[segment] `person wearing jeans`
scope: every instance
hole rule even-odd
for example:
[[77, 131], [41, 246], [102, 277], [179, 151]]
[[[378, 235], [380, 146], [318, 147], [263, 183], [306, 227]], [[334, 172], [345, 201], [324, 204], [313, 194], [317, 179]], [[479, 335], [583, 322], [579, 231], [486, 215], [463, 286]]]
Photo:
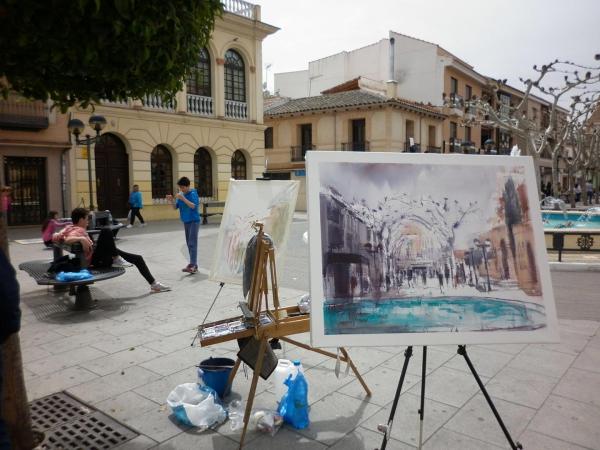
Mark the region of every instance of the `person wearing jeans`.
[[135, 265], [141, 274], [149, 284], [152, 292], [161, 292], [170, 291], [169, 287], [155, 280], [148, 268], [142, 256], [125, 252], [117, 248], [114, 242], [114, 238], [111, 230], [107, 229], [102, 229], [95, 247], [86, 230], [88, 225], [88, 211], [84, 208], [75, 208], [72, 212], [71, 216], [73, 224], [68, 226], [59, 232], [54, 234], [53, 239], [54, 242], [70, 244], [75, 243], [79, 243], [82, 245], [87, 262], [93, 267], [98, 268], [104, 268], [114, 266], [122, 266]]
[[180, 191], [175, 196], [167, 195], [167, 200], [172, 203], [174, 208], [179, 210], [180, 218], [184, 225], [186, 243], [189, 253], [189, 264], [181, 270], [192, 274], [198, 272], [197, 257], [198, 235], [200, 218], [199, 213], [199, 198], [196, 189], [190, 187], [190, 181], [187, 177], [183, 177], [178, 180], [177, 184]]

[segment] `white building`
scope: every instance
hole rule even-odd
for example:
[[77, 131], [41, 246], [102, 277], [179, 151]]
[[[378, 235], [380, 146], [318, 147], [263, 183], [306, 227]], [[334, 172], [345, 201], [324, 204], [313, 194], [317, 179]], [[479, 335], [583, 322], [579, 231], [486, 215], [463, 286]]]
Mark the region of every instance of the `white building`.
[[389, 37], [367, 46], [354, 50], [341, 52], [324, 58], [309, 62], [308, 70], [275, 74], [275, 92], [282, 96], [294, 98], [308, 97], [318, 95], [322, 91], [349, 80], [360, 77], [381, 81], [395, 80], [398, 84], [396, 95], [402, 98], [434, 105], [441, 105], [443, 92], [451, 93], [446, 89], [445, 82], [446, 68], [451, 68], [484, 85], [487, 81], [468, 64], [438, 45], [398, 33], [390, 30]]

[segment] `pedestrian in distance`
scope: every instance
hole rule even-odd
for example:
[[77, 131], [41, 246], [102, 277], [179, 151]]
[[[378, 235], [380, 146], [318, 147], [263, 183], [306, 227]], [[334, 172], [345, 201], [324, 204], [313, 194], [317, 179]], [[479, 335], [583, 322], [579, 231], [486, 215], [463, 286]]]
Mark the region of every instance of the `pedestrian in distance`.
[[52, 239], [53, 234], [63, 227], [69, 223], [59, 220], [58, 216], [58, 212], [54, 211], [50, 211], [47, 217], [44, 221], [41, 228], [42, 234], [42, 239], [46, 248], [53, 248]]
[[142, 194], [139, 190], [139, 187], [136, 183], [132, 188], [132, 192], [130, 193], [129, 200], [130, 211], [129, 216], [129, 223], [125, 228], [132, 228], [134, 224], [136, 216], [139, 219], [141, 228], [147, 226], [140, 212], [143, 207], [143, 199]]
[[192, 275], [198, 271], [197, 258], [198, 235], [200, 219], [199, 212], [199, 198], [196, 189], [190, 187], [190, 180], [186, 177], [181, 177], [177, 183], [179, 191], [175, 196], [171, 195], [167, 195], [167, 201], [171, 203], [175, 209], [179, 209], [180, 218], [184, 225], [186, 243], [189, 253], [189, 264], [181, 270]]
[[89, 216], [88, 210], [84, 208], [75, 208], [72, 212], [71, 216], [73, 224], [54, 234], [53, 241], [57, 243], [64, 243], [68, 244], [79, 243], [82, 245], [85, 257], [89, 265], [96, 268], [105, 268], [113, 266], [119, 266], [123, 267], [135, 265], [141, 274], [149, 284], [152, 292], [160, 292], [171, 291], [170, 287], [157, 281], [150, 272], [142, 256], [125, 252], [117, 248], [114, 242], [114, 237], [112, 233], [109, 229], [102, 229], [95, 245], [86, 231], [88, 226]]
[[592, 180], [588, 180], [586, 183], [586, 192], [588, 203], [589, 204], [591, 205], [592, 204], [593, 194], [594, 188], [593, 190], [593, 185]]
[[441, 270], [437, 269], [436, 274], [438, 279], [440, 291], [440, 293], [443, 293], [444, 277], [441, 271]]

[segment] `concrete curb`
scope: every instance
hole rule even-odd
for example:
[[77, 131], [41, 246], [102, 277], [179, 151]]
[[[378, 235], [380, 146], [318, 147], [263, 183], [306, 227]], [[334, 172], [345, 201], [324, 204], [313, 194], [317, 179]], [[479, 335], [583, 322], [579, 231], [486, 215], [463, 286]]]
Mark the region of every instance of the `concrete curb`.
[[589, 263], [567, 262], [549, 262], [550, 270], [558, 272], [600, 272], [600, 263]]

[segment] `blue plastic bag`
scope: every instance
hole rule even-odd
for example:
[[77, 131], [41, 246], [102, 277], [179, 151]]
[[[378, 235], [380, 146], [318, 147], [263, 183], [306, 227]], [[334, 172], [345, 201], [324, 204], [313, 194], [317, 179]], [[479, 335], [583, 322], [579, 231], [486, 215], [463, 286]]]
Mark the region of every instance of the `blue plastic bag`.
[[297, 429], [304, 429], [309, 426], [308, 403], [308, 385], [303, 373], [299, 371], [293, 379], [291, 374], [284, 383], [288, 386], [288, 392], [283, 396], [278, 408], [278, 412], [283, 418], [284, 422], [289, 424]]
[[61, 282], [78, 281], [92, 279], [93, 275], [86, 269], [83, 269], [78, 272], [59, 272], [55, 277], [56, 280]]

